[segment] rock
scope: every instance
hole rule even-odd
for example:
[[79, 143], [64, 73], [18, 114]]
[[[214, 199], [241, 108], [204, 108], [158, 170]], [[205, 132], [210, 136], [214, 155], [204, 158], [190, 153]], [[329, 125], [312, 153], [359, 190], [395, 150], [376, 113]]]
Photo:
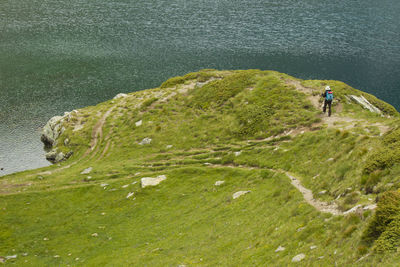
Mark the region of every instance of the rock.
[[142, 125], [142, 120], [140, 120], [136, 122], [135, 125], [138, 127]]
[[173, 147], [173, 145], [167, 145], [166, 148], [169, 149]]
[[224, 183], [226, 182], [224, 181], [216, 181], [215, 184], [215, 186], [219, 186], [223, 184]]
[[352, 99], [361, 105], [366, 109], [367, 109], [371, 112], [380, 114], [382, 113], [380, 109], [371, 104], [364, 96], [360, 96], [360, 97], [354, 95], [350, 95], [351, 99]]
[[110, 184], [104, 183], [103, 183], [99, 186], [104, 187], [105, 187], [109, 185]]
[[152, 140], [151, 138], [147, 138], [147, 137], [143, 139], [139, 144], [139, 145], [143, 145], [150, 144]]
[[91, 167], [89, 167], [85, 169], [79, 174], [88, 174], [94, 169]]
[[300, 254], [296, 255], [296, 256], [292, 258], [292, 262], [299, 262], [303, 260], [306, 256], [303, 254]]
[[358, 211], [360, 208], [362, 211], [362, 205], [357, 205], [352, 208], [342, 213], [345, 215], [349, 214], [350, 213], [354, 213]]
[[0, 263], [5, 263], [6, 259], [5, 261], [5, 258], [0, 256]]
[[57, 255], [54, 255], [54, 258], [59, 258], [61, 256]]
[[333, 161], [334, 159], [335, 158], [331, 158], [327, 159], [327, 161]]
[[370, 205], [365, 206], [364, 205], [363, 210], [372, 210], [377, 208], [377, 204], [372, 204]]
[[5, 258], [6, 260], [15, 259], [17, 258], [17, 255], [12, 255], [10, 256], [6, 256]]
[[130, 192], [130, 194], [129, 192], [126, 198], [127, 198], [127, 199], [133, 196], [134, 194], [134, 192]]
[[65, 160], [72, 156], [73, 152], [71, 151], [66, 154], [62, 153], [64, 152], [59, 152], [55, 149], [52, 150], [45, 154], [46, 159], [54, 164]]
[[233, 199], [237, 199], [237, 198], [241, 197], [241, 196], [251, 192], [252, 191], [239, 191], [237, 192], [232, 195]]
[[277, 252], [284, 251], [285, 249], [285, 247], [280, 246], [274, 251]]
[[63, 116], [53, 116], [47, 123], [44, 127], [42, 133], [41, 140], [45, 145], [46, 147], [50, 148], [54, 146], [58, 137], [60, 136], [62, 127], [62, 123], [64, 118]]
[[162, 182], [163, 181], [167, 179], [165, 175], [160, 175], [155, 178], [149, 177], [147, 177], [141, 178], [141, 187], [144, 188], [150, 186], [155, 186]]
[[96, 233], [94, 233], [90, 236], [97, 237], [99, 235]]
[[310, 250], [313, 250], [317, 248], [317, 246], [313, 245], [314, 246], [310, 246]]
[[241, 151], [237, 151], [233, 153], [235, 154], [233, 155], [237, 156], [241, 155], [242, 152]]
[[63, 152], [59, 152], [61, 153], [57, 153], [55, 160], [55, 162], [59, 162], [63, 160], [64, 160], [65, 156]]
[[327, 190], [322, 190], [324, 191], [321, 191], [317, 194], [322, 195], [323, 195], [327, 193]]
[[297, 229], [297, 232], [299, 232], [305, 229], [307, 227], [301, 227]]
[[70, 141], [67, 137], [64, 141], [64, 145], [67, 146], [70, 142]]
[[45, 241], [47, 241], [50, 240], [46, 237], [42, 239]]
[[124, 185], [123, 184], [122, 188], [126, 188], [130, 185], [128, 184]]
[[113, 99], [118, 99], [127, 97], [128, 95], [124, 93], [120, 93], [116, 95]]

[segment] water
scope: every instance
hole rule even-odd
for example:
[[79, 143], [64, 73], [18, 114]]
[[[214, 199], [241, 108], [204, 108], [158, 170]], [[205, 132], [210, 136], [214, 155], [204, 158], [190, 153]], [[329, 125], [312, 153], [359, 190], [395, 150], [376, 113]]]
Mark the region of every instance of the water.
[[393, 0], [355, 0], [351, 1], [289, 0], [228, 0], [95, 0], [91, 1], [77, 0], [2, 0], [0, 4], [0, 167], [5, 168], [0, 175], [13, 172], [47, 165], [40, 141], [40, 129], [50, 117], [78, 108], [98, 103], [111, 98], [121, 92], [128, 92], [155, 87], [168, 78], [204, 68], [231, 69], [244, 69], [253, 68], [278, 70], [304, 79], [332, 79], [341, 80], [357, 88], [373, 94], [400, 109], [400, 2]]

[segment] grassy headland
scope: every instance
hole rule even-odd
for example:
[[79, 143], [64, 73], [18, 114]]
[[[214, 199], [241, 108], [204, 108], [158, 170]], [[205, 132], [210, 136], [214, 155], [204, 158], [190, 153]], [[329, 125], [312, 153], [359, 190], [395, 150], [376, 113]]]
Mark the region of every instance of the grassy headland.
[[[137, 92], [71, 113], [63, 122], [64, 131], [57, 141], [56, 150], [65, 154], [72, 151], [73, 155], [67, 160], [46, 168], [0, 177], [0, 253], [6, 264], [24, 266], [70, 265], [151, 266], [238, 266], [283, 266], [291, 264], [293, 256], [305, 254], [302, 264], [311, 266], [348, 265], [398, 265], [399, 261], [400, 187], [400, 125], [397, 111], [387, 103], [338, 81], [303, 81], [278, 72], [257, 70], [235, 71], [204, 70], [168, 80], [158, 88]], [[285, 172], [291, 173], [322, 202], [336, 204], [341, 213], [358, 206], [353, 212], [337, 216], [319, 211], [305, 201], [304, 196], [292, 185]], [[335, 96], [332, 118], [322, 114], [319, 107], [322, 100], [319, 96], [328, 83], [333, 88]], [[141, 188], [140, 178], [164, 175], [168, 178], [156, 187]], [[372, 113], [353, 100], [350, 95], [364, 98], [381, 110], [381, 114]], [[232, 194], [239, 191], [251, 191], [238, 199], [233, 199]], [[377, 210], [368, 209], [377, 202]], [[140, 144], [147, 137], [150, 143]], [[217, 187], [215, 181], [225, 181]], [[284, 247], [282, 251], [275, 251], [279, 246]], [[81, 172], [91, 167], [86, 175]]]

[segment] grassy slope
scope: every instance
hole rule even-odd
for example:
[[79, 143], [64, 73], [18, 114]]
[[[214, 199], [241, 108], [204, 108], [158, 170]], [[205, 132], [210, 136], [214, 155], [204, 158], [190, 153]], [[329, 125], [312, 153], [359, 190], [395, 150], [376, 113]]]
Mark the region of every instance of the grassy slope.
[[[75, 154], [67, 161], [47, 168], [10, 175], [0, 179], [0, 256], [18, 255], [17, 259], [7, 261], [8, 264], [27, 265], [173, 265], [287, 265], [296, 254], [306, 253], [305, 264], [312, 265], [354, 264], [361, 256], [371, 251], [371, 255], [357, 263], [361, 265], [383, 262], [388, 265], [397, 263], [396, 253], [374, 254], [374, 243], [364, 244], [359, 238], [374, 218], [369, 210], [361, 216], [352, 215], [335, 217], [320, 213], [306, 203], [285, 175], [269, 171], [265, 168], [280, 169], [292, 172], [322, 200], [331, 201], [336, 199], [341, 209], [346, 210], [360, 203], [371, 203], [386, 190], [399, 188], [400, 170], [398, 161], [376, 157], [397, 148], [396, 135], [382, 135], [384, 129], [396, 129], [399, 124], [396, 112], [390, 105], [337, 81], [300, 81], [287, 75], [269, 71], [220, 71], [206, 70], [168, 80], [159, 88], [134, 93], [125, 98], [107, 101], [96, 106], [83, 109], [65, 125], [67, 129], [58, 142], [58, 150], [66, 152], [73, 150]], [[319, 113], [303, 92], [296, 90], [290, 82], [300, 82], [317, 96], [328, 82], [335, 91], [337, 120], [328, 127]], [[372, 114], [355, 103], [347, 102], [345, 94], [363, 95], [387, 114], [390, 118]], [[107, 111], [111, 110], [95, 148], [86, 156], [95, 125]], [[157, 187], [140, 189], [140, 177], [166, 174], [168, 179]], [[249, 189], [251, 193], [232, 201], [232, 193]], [[137, 144], [145, 137], [153, 138], [150, 146]], [[94, 168], [90, 175], [81, 175], [81, 171], [89, 166]], [[80, 131], [73, 131], [75, 124], [85, 123]], [[225, 184], [220, 187], [213, 186], [216, 180], [224, 180]], [[134, 200], [125, 198], [129, 192], [135, 192]], [[278, 253], [273, 252], [280, 245], [287, 249]], [[278, 138], [292, 129], [293, 135]], [[252, 171], [238, 166], [256, 166]], [[140, 126], [134, 126], [139, 119], [144, 123]], [[234, 151], [242, 151], [239, 156], [234, 156]], [[63, 145], [66, 138], [71, 142], [67, 145]], [[328, 193], [318, 195], [324, 189]], [[212, 163], [214, 167], [203, 164]]]

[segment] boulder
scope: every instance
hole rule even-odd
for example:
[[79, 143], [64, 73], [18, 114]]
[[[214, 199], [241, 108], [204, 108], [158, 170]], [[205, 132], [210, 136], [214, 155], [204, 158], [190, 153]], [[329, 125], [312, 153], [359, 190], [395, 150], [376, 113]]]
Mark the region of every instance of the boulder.
[[94, 169], [91, 167], [89, 167], [85, 169], [80, 173], [83, 174], [88, 174]]
[[248, 194], [246, 193], [250, 193], [250, 191], [239, 191], [235, 193], [234, 193], [232, 197], [234, 198], [232, 199], [236, 199], [242, 196], [243, 195]]
[[113, 99], [118, 99], [127, 97], [128, 95], [124, 93], [120, 93], [116, 95]]
[[292, 258], [292, 262], [299, 262], [301, 261], [306, 257], [305, 254], [300, 254], [296, 255], [296, 256]]
[[224, 181], [216, 181], [215, 184], [215, 186], [219, 186], [223, 184], [224, 183], [226, 182]]
[[143, 139], [139, 144], [140, 145], [144, 145], [149, 144], [153, 141], [152, 140], [151, 138], [147, 138], [147, 137]]
[[141, 187], [144, 188], [150, 186], [155, 186], [162, 182], [162, 181], [166, 180], [166, 176], [164, 175], [160, 175], [155, 178], [149, 177], [147, 177], [141, 178]]

